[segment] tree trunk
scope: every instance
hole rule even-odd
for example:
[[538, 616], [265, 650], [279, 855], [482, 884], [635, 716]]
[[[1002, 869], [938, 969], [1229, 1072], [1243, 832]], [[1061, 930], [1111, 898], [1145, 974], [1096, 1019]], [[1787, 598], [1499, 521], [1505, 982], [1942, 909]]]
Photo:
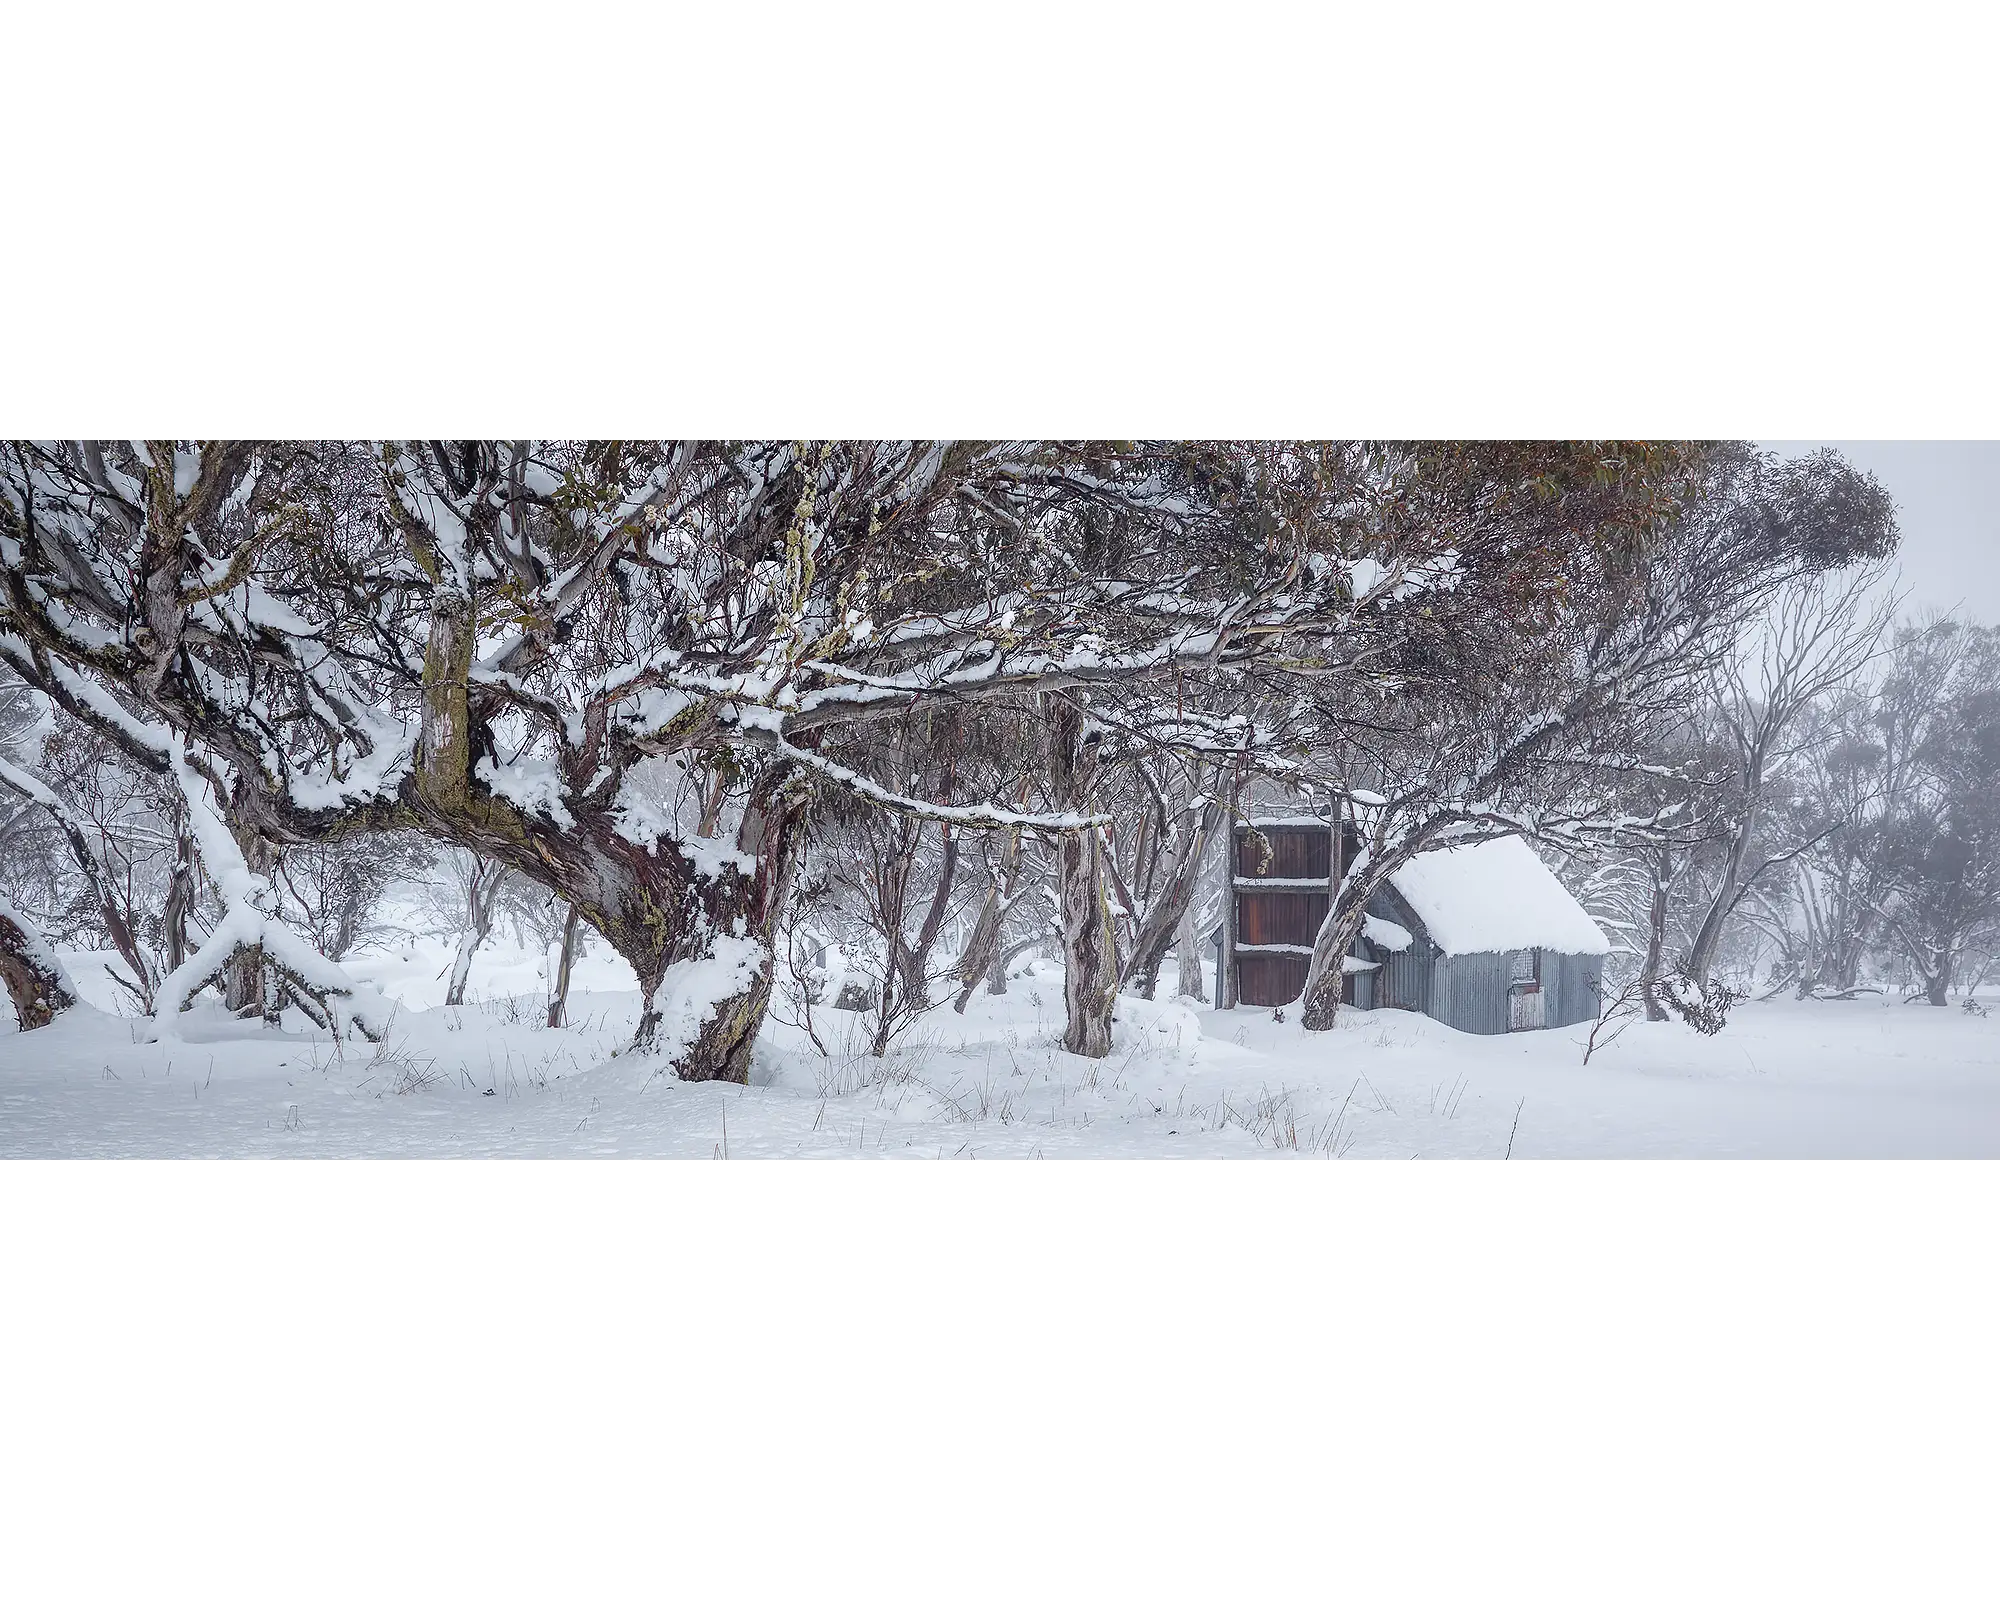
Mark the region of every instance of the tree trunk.
[[[667, 1055], [667, 1063], [683, 1080], [748, 1082], [751, 1051], [774, 981], [777, 919], [787, 895], [806, 803], [804, 775], [787, 762], [774, 761], [754, 780], [738, 829], [737, 849], [754, 863], [699, 864], [664, 840], [657, 849], [622, 837], [610, 812], [585, 807], [573, 824], [554, 828], [473, 784], [469, 678], [476, 619], [470, 599], [441, 583], [434, 589], [423, 679], [420, 761], [404, 800], [416, 825], [446, 842], [513, 869], [560, 895], [633, 966], [641, 991], [641, 1016], [632, 1047]], [[575, 755], [572, 782], [580, 795], [597, 758], [587, 750]]]
[[1189, 913], [1199, 878], [1207, 841], [1221, 815], [1221, 806], [1211, 801], [1199, 811], [1188, 810], [1177, 827], [1166, 881], [1152, 900], [1134, 938], [1123, 979], [1126, 987], [1136, 987], [1148, 1001], [1155, 997], [1159, 967], [1180, 933], [1180, 926]]
[[1177, 990], [1181, 997], [1200, 999], [1205, 996], [1198, 932], [1195, 924], [1193, 907], [1191, 903], [1184, 911], [1179, 926], [1177, 952], [1178, 979]]
[[134, 935], [111, 876], [80, 821], [64, 801], [33, 776], [0, 759], [0, 784], [43, 808], [58, 826], [79, 869], [91, 886], [106, 935], [136, 981], [135, 987], [142, 1000], [149, 1005], [157, 977]]
[[194, 901], [193, 841], [183, 822], [178, 831], [175, 862], [163, 913], [164, 941], [167, 972], [171, 972], [182, 964], [190, 953], [187, 931], [187, 919]]
[[265, 1007], [263, 949], [262, 944], [241, 946], [229, 959], [224, 976], [224, 1004], [232, 1014], [240, 1017], [253, 1014], [262, 1015]]
[[[1100, 830], [1090, 827], [1063, 832], [1056, 842], [1064, 953], [1066, 1026], [1062, 1047], [1071, 1053], [1093, 1058], [1107, 1057], [1111, 1048], [1118, 973], [1116, 944], [1102, 868]], [[1052, 694], [1043, 698], [1049, 725], [1051, 779], [1057, 809], [1088, 814], [1094, 800], [1098, 763], [1098, 740], [1086, 725], [1083, 711], [1067, 697]]]
[[[260, 943], [239, 947], [230, 958], [224, 972], [224, 999], [226, 1008], [238, 1017], [256, 1015], [275, 1027], [282, 1010], [282, 987], [267, 973], [264, 946]], [[233, 829], [250, 871], [268, 880], [274, 876], [278, 852], [275, 846], [254, 831]]]
[[[635, 1044], [643, 1049], [672, 1048], [674, 1072], [684, 1080], [747, 1083], [754, 1039], [765, 1014], [775, 973], [775, 945], [779, 916], [787, 896], [808, 802], [801, 776], [787, 765], [774, 764], [754, 784], [738, 830], [737, 849], [756, 861], [752, 874], [731, 863], [710, 874], [698, 872], [678, 851], [653, 854], [634, 847], [634, 860], [654, 870], [627, 890], [618, 912], [600, 931], [635, 967], [641, 986], [642, 1018]], [[704, 967], [695, 990], [677, 1001], [673, 1039], [663, 1042], [659, 1029], [664, 1017], [654, 1003], [671, 968], [683, 962]]]
[[1362, 848], [1330, 896], [1328, 913], [1316, 936], [1301, 1003], [1300, 1024], [1309, 1031], [1325, 1031], [1335, 1026], [1346, 972], [1345, 963], [1356, 939], [1360, 935], [1369, 902], [1394, 871], [1418, 853], [1417, 843], [1405, 835], [1393, 850]]
[[987, 979], [990, 993], [1005, 993], [1005, 970], [994, 972], [1007, 913], [1018, 877], [1020, 858], [1020, 831], [1009, 830], [1003, 847], [1000, 874], [992, 880], [955, 974], [962, 988], [954, 1003], [954, 1010], [963, 1015], [971, 996], [983, 977]]
[[1365, 892], [1357, 892], [1345, 883], [1333, 896], [1329, 911], [1318, 932], [1301, 1001], [1300, 1022], [1307, 1031], [1324, 1031], [1335, 1027], [1346, 973], [1345, 962], [1361, 929], [1373, 886], [1372, 881]]
[[947, 916], [960, 852], [959, 840], [948, 822], [944, 827], [943, 846], [938, 880], [929, 906], [914, 943], [907, 943], [896, 937], [892, 954], [901, 969], [902, 1004], [905, 1011], [924, 1009], [930, 1005], [928, 958]]
[[456, 947], [445, 999], [445, 1005], [454, 1007], [463, 1005], [472, 958], [484, 936], [484, 931], [468, 928], [460, 937]]
[[24, 1032], [45, 1026], [74, 1004], [76, 997], [59, 962], [21, 912], [6, 900], [0, 900], [0, 980], [4, 982], [16, 1013], [18, 1030]]
[[579, 914], [573, 904], [568, 910], [560, 943], [556, 948], [556, 966], [551, 975], [550, 999], [546, 1025], [552, 1029], [564, 1027], [566, 1018], [566, 1004], [573, 962], [579, 938]]
[[1946, 954], [1937, 962], [1932, 970], [1925, 975], [1925, 992], [1927, 1004], [1936, 1007], [1942, 1007], [1948, 1004], [1948, 1000], [1954, 960], [1950, 954]]
[[1664, 954], [1666, 922], [1669, 909], [1669, 873], [1659, 861], [1651, 863], [1652, 890], [1649, 908], [1647, 949], [1641, 973], [1641, 990], [1646, 1019], [1651, 1022], [1668, 1021], [1667, 1013], [1656, 995]]
[[475, 858], [468, 887], [468, 923], [457, 944], [445, 1001], [448, 1006], [463, 1005], [473, 956], [489, 935], [499, 890], [507, 870], [499, 863]]
[[1689, 978], [1706, 993], [1710, 970], [1728, 918], [1739, 902], [1738, 890], [1757, 813], [1758, 802], [1754, 791], [1748, 815], [1738, 828], [1727, 853], [1721, 878], [1714, 897], [1691, 944], [1686, 967]]
[[420, 760], [416, 773], [419, 795], [441, 816], [458, 817], [471, 811], [472, 742], [469, 709], [469, 680], [477, 624], [471, 597], [439, 583], [432, 592], [430, 629], [426, 644], [420, 726]]

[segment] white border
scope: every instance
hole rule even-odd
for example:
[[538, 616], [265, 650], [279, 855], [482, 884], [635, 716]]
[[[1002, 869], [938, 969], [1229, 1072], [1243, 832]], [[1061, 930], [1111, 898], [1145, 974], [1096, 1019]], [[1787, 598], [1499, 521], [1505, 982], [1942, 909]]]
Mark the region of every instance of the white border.
[[[6, 21], [0, 423], [7, 432], [1457, 434], [1959, 437], [2000, 434], [1986, 13], [1944, 4], [1329, 7], [1144, 5], [453, 8], [375, 0], [327, 12], [236, 5], [40, 7]], [[597, 1593], [612, 1589], [907, 1593], [1951, 1594], [1992, 1586], [1991, 1166], [1521, 1166], [1498, 1168], [1127, 1167], [969, 1169], [562, 1167], [2, 1166], [5, 1574], [20, 1593]]]
[[10, 1391], [0, 1484], [18, 1593], [583, 1593], [721, 1584], [728, 1593], [1393, 1593], [1946, 1595], [1991, 1572], [1992, 1290], [1955, 1221], [1995, 1214], [1991, 1164], [1041, 1164], [929, 1170], [859, 1165], [76, 1165], [0, 1166], [9, 1308], [0, 1340]]

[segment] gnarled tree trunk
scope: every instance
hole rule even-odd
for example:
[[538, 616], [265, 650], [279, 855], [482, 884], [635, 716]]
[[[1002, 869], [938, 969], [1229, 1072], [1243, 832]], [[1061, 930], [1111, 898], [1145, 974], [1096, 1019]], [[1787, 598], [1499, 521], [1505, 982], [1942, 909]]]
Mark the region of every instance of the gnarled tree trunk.
[[1333, 865], [1337, 885], [1330, 899], [1328, 914], [1317, 933], [1301, 1000], [1301, 1025], [1309, 1031], [1324, 1031], [1335, 1026], [1346, 972], [1346, 961], [1362, 928], [1369, 902], [1396, 870], [1420, 853], [1425, 834], [1421, 830], [1400, 834], [1392, 845], [1379, 839], [1359, 850], [1352, 865], [1343, 868], [1337, 853]]
[[[779, 916], [788, 893], [808, 801], [802, 775], [786, 764], [774, 764], [755, 783], [737, 831], [736, 849], [755, 863], [749, 873], [732, 863], [704, 873], [679, 852], [660, 851], [657, 857], [636, 846], [628, 859], [653, 870], [636, 873], [612, 912], [593, 915], [589, 901], [575, 902], [608, 941], [635, 966], [641, 985], [642, 1018], [636, 1043], [643, 1049], [672, 1048], [674, 1071], [684, 1080], [747, 1083], [754, 1038], [765, 1014], [775, 974], [775, 943]], [[671, 968], [686, 963], [681, 993], [667, 987], [672, 1026], [666, 1038], [660, 1033], [668, 1012], [655, 1006]]]
[[[1110, 1053], [1118, 974], [1117, 952], [1101, 858], [1102, 844], [1098, 829], [1092, 827], [1065, 831], [1056, 840], [1065, 970], [1066, 1026], [1062, 1045], [1068, 1052], [1100, 1059]], [[1088, 813], [1094, 803], [1099, 747], [1081, 709], [1065, 696], [1048, 695], [1043, 702], [1048, 713], [1052, 788], [1056, 807], [1067, 812]]]
[[[224, 996], [226, 1008], [236, 1016], [259, 1016], [275, 1025], [283, 1006], [283, 989], [268, 972], [262, 943], [241, 946], [230, 958], [224, 974]], [[251, 871], [268, 880], [273, 876], [279, 852], [266, 838], [251, 829], [232, 829]]]
[[1335, 894], [1328, 915], [1318, 932], [1301, 1001], [1300, 1025], [1309, 1031], [1323, 1031], [1335, 1027], [1346, 970], [1346, 959], [1361, 931], [1367, 903], [1375, 888], [1372, 879], [1365, 892], [1355, 892], [1352, 885], [1345, 885]]

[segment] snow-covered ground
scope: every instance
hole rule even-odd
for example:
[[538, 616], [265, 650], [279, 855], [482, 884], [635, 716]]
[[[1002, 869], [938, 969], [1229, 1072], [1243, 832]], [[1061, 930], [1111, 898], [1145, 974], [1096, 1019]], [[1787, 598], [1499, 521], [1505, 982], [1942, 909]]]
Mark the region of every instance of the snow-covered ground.
[[[1001, 999], [978, 995], [963, 1019], [941, 1007], [882, 1061], [855, 1048], [848, 1014], [817, 1010], [823, 1057], [797, 1027], [775, 1020], [761, 1037], [751, 1086], [684, 1085], [625, 1049], [638, 1014], [628, 968], [604, 953], [579, 964], [567, 1029], [547, 1030], [535, 954], [514, 948], [483, 951], [474, 971], [477, 1003], [451, 1010], [438, 1005], [449, 948], [426, 939], [352, 964], [377, 979], [402, 1008], [384, 1045], [333, 1044], [309, 1029], [274, 1031], [203, 1009], [184, 1017], [180, 1040], [139, 1044], [136, 1020], [86, 1005], [33, 1034], [0, 1033], [0, 1154], [11, 1156], [889, 1156], [939, 1158], [1310, 1156], [1380, 1158], [1601, 1157], [2000, 1156], [2000, 1017], [1867, 1000], [1745, 1006], [1714, 1039], [1673, 1024], [1635, 1025], [1584, 1064], [1582, 1028], [1500, 1038], [1469, 1037], [1406, 1013], [1345, 1013], [1333, 1034], [1311, 1035], [1265, 1011], [1216, 1012], [1203, 1005], [1122, 1001], [1112, 1057], [1092, 1062], [1060, 1052], [1061, 973], [1040, 968]], [[87, 997], [110, 1007], [113, 988], [75, 954], [70, 967]]]

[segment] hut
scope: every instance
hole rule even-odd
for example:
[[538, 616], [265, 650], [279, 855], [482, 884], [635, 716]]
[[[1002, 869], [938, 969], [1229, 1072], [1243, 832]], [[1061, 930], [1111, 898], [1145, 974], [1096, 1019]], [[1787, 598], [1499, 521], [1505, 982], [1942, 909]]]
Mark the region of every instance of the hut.
[[[1342, 1002], [1362, 1009], [1393, 1008], [1421, 1011], [1461, 1031], [1490, 1034], [1567, 1025], [1597, 1017], [1603, 964], [1609, 945], [1604, 933], [1521, 838], [1506, 837], [1427, 853], [1398, 870], [1371, 900], [1361, 933], [1347, 956]], [[1306, 817], [1255, 818], [1235, 828], [1229, 909], [1219, 933], [1218, 1003], [1283, 1006], [1302, 994], [1314, 938], [1326, 915], [1333, 883], [1354, 846], [1351, 827], [1342, 838], [1327, 821]]]

